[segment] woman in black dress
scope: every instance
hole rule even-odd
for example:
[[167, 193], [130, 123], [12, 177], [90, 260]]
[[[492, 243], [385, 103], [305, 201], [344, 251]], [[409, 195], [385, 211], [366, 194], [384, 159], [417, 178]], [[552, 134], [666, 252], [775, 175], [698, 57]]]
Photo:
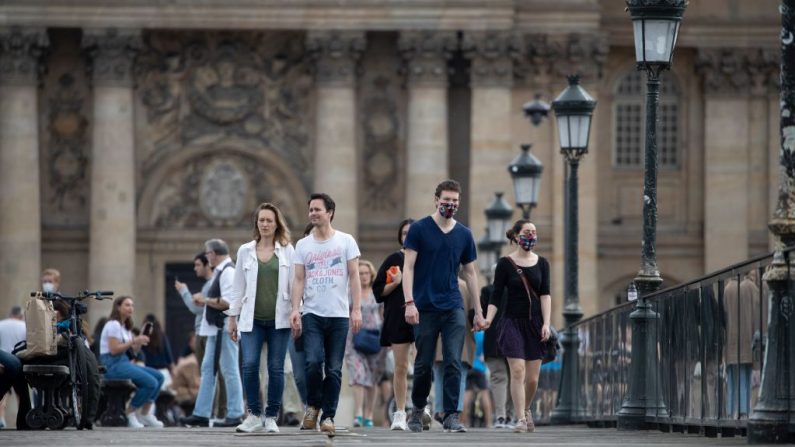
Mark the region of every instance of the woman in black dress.
[[[486, 318], [487, 327], [491, 324], [500, 305], [503, 294], [503, 290], [507, 289], [507, 297], [498, 328], [497, 342], [499, 350], [508, 360], [511, 377], [511, 395], [518, 420], [513, 432], [534, 432], [534, 425], [531, 411], [528, 407], [532, 401], [537, 389], [543, 355], [543, 344], [550, 336], [551, 303], [549, 273], [549, 262], [532, 251], [537, 242], [536, 227], [529, 220], [519, 219], [506, 234], [509, 241], [518, 245], [516, 249], [498, 261], [495, 272], [494, 287]], [[528, 294], [520, 274], [526, 279], [532, 298]]]
[[[380, 339], [381, 346], [392, 347], [395, 363], [393, 380], [396, 408], [391, 426], [391, 430], [408, 430], [405, 411], [406, 401], [409, 348], [414, 341], [413, 327], [405, 322], [404, 297], [401, 285], [402, 279], [402, 269], [404, 262], [404, 250], [402, 248], [387, 257], [378, 270], [372, 287], [374, 296], [377, 302], [384, 304], [384, 319]], [[398, 243], [402, 246], [413, 219], [405, 219], [399, 224]]]

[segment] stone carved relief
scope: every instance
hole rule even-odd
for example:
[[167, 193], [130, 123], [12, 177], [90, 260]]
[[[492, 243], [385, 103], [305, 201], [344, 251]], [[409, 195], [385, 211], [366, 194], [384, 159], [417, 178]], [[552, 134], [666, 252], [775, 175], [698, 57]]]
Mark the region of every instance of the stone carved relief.
[[700, 49], [697, 57], [696, 70], [703, 78], [705, 93], [716, 95], [764, 95], [779, 92], [779, 76], [780, 50], [773, 48], [739, 49], [734, 48], [730, 49]]
[[59, 76], [56, 89], [52, 93], [47, 102], [48, 112], [48, 133], [47, 182], [50, 187], [45, 189], [53, 201], [58, 212], [72, 212], [86, 209], [88, 190], [88, 170], [89, 158], [88, 154], [89, 140], [87, 131], [88, 121], [84, 111], [84, 92], [73, 75], [68, 72]]
[[559, 37], [540, 34], [528, 34], [523, 36], [524, 46], [524, 52], [515, 65], [516, 78], [524, 82], [543, 85], [566, 77], [572, 74], [579, 74], [586, 80], [601, 78], [603, 68], [606, 62], [609, 49], [609, 44], [605, 35], [601, 34], [571, 34]]
[[474, 32], [465, 32], [462, 43], [462, 48], [466, 56], [472, 60], [471, 77], [471, 85], [476, 86], [512, 86], [514, 75], [514, 60], [520, 57], [523, 52], [523, 42], [520, 35], [512, 32], [492, 31], [476, 31]]
[[0, 82], [10, 82], [35, 83], [43, 71], [43, 67], [39, 62], [45, 50], [49, 45], [49, 39], [45, 28], [30, 28], [11, 27], [0, 29]]
[[141, 34], [139, 30], [117, 29], [110, 29], [94, 30], [90, 29], [84, 31], [82, 44], [85, 49], [89, 59], [88, 68], [92, 76], [93, 82], [98, 85], [114, 85], [127, 86], [132, 84], [132, 70], [135, 57], [141, 46]]
[[354, 82], [356, 73], [356, 63], [367, 45], [364, 31], [309, 31], [306, 38], [306, 49], [315, 61], [313, 69], [318, 83], [328, 85], [349, 85]]
[[230, 150], [219, 150], [217, 154], [209, 153], [190, 159], [158, 186], [149, 225], [159, 228], [166, 228], [249, 227], [250, 212], [262, 201], [270, 201], [277, 204], [293, 223], [298, 215], [294, 199], [284, 186], [289, 183], [277, 170], [269, 168], [262, 160], [251, 155]]
[[359, 84], [359, 114], [362, 168], [360, 206], [371, 218], [367, 220], [372, 223], [379, 218], [385, 222], [391, 222], [400, 217], [403, 204], [403, 155], [405, 150], [404, 125], [404, 104], [399, 101], [405, 96], [403, 77], [396, 68], [401, 66], [401, 61], [395, 47], [396, 42], [384, 36], [374, 36], [368, 44], [368, 50], [362, 61], [363, 74]]
[[448, 85], [448, 69], [447, 62], [458, 47], [458, 38], [456, 32], [413, 31], [405, 31], [400, 34], [398, 41], [398, 49], [406, 63], [405, 70], [409, 84], [417, 85], [444, 86]]
[[300, 33], [199, 33], [157, 32], [146, 35], [145, 47], [136, 64], [136, 77], [140, 99], [146, 110], [148, 140], [141, 158], [144, 176], [166, 156], [185, 147], [203, 147], [216, 145], [232, 139], [276, 151], [287, 160], [306, 184], [308, 183], [309, 159], [310, 96], [312, 83]]

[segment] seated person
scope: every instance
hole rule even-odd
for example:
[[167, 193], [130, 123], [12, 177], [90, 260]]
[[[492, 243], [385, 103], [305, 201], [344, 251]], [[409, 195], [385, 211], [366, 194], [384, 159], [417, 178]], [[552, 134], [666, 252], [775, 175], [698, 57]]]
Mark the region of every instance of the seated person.
[[180, 358], [173, 370], [173, 380], [170, 387], [176, 392], [176, 401], [187, 414], [191, 413], [197, 397], [201, 378], [198, 362], [195, 353], [191, 350], [195, 345], [195, 335], [192, 334], [189, 340], [189, 350], [186, 355]]
[[19, 403], [16, 425], [18, 430], [28, 429], [25, 418], [31, 407], [30, 396], [27, 383], [23, 374], [21, 361], [14, 355], [6, 351], [0, 350], [0, 396], [5, 396], [12, 387], [18, 397]]

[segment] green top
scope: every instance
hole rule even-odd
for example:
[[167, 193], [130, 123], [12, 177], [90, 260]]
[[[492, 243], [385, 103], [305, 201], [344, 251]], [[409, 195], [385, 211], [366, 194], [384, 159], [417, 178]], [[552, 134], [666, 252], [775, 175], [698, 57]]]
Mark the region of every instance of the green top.
[[279, 261], [278, 257], [274, 254], [270, 260], [266, 262], [258, 261], [257, 287], [254, 314], [254, 319], [264, 321], [275, 320], [278, 285]]

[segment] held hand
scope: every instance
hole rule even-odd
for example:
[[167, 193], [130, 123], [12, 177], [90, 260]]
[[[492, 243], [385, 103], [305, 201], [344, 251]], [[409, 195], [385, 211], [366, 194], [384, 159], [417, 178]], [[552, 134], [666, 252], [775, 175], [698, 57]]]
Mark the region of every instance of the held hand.
[[358, 333], [361, 328], [362, 322], [362, 315], [360, 309], [353, 309], [350, 314], [350, 321], [351, 327], [353, 334]]
[[228, 333], [230, 338], [233, 342], [237, 342], [238, 341], [237, 318], [236, 316], [230, 316], [228, 320]]
[[177, 280], [175, 280], [174, 285], [176, 290], [181, 293], [183, 290], [187, 288], [186, 284]]
[[551, 334], [550, 327], [546, 324], [542, 326], [541, 331], [541, 341], [545, 341], [544, 342], [548, 340]]
[[148, 344], [149, 342], [149, 337], [145, 335], [139, 335], [135, 337], [133, 341], [135, 345], [140, 346], [144, 346]]
[[488, 330], [490, 327], [492, 323], [492, 321], [487, 319], [483, 319], [481, 326], [481, 330]]
[[419, 314], [416, 306], [412, 305], [406, 305], [405, 308], [405, 319], [408, 324], [413, 325], [417, 325], [419, 322]]
[[402, 272], [399, 267], [398, 267], [394, 273], [392, 275], [392, 282], [396, 284], [400, 284], [402, 281]]
[[293, 338], [297, 338], [300, 337], [302, 331], [301, 322], [301, 316], [299, 310], [293, 310], [290, 317], [290, 321], [292, 332]]
[[473, 323], [473, 327], [472, 332], [484, 330], [486, 326], [485, 320], [482, 315], [477, 314], [474, 316]]

